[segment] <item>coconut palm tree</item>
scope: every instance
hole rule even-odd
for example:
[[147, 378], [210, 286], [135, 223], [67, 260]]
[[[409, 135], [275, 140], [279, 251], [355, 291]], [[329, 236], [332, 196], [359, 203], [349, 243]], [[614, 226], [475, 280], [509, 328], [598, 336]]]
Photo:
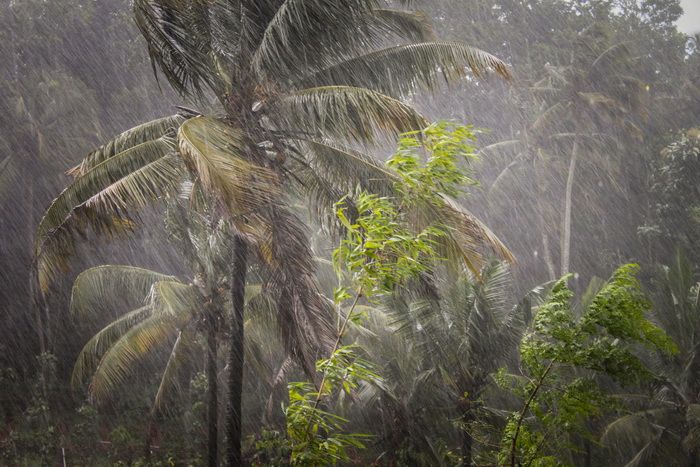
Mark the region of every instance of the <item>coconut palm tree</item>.
[[[227, 227], [223, 221], [211, 227], [206, 216], [182, 209], [168, 210], [168, 229], [192, 263], [197, 273], [187, 280], [137, 267], [108, 265], [91, 268], [80, 274], [74, 283], [71, 300], [71, 313], [83, 318], [123, 305], [134, 308], [119, 316], [96, 334], [85, 344], [76, 361], [72, 378], [73, 387], [80, 387], [89, 377], [88, 396], [94, 403], [101, 403], [111, 397], [137, 371], [139, 362], [161, 356], [156, 350], [169, 347], [168, 356], [152, 408], [147, 444], [148, 455], [157, 417], [166, 407], [167, 395], [178, 388], [179, 369], [202, 353], [206, 354], [208, 439], [208, 465], [218, 465], [218, 366], [217, 359], [220, 336], [228, 324], [225, 311], [229, 304], [225, 293], [228, 277], [225, 251], [230, 240]], [[262, 293], [260, 285], [248, 285], [245, 301], [249, 316], [245, 326], [250, 336], [246, 342], [246, 353], [256, 356], [268, 347], [270, 334], [270, 300]], [[249, 362], [261, 376], [272, 372], [253, 357]]]
[[[196, 98], [213, 97], [219, 104], [218, 114], [208, 117], [189, 110], [132, 128], [92, 153], [70, 172], [76, 178], [49, 207], [38, 228], [35, 251], [37, 276], [41, 291], [46, 291], [54, 277], [65, 268], [78, 236], [88, 228], [107, 236], [130, 231], [135, 211], [175, 189], [186, 176], [235, 231], [231, 261], [232, 342], [229, 366], [229, 464], [240, 465], [240, 409], [242, 370], [243, 310], [245, 279], [250, 252], [259, 260], [265, 288], [275, 295], [284, 337], [293, 357], [312, 375], [314, 358], [331, 343], [332, 327], [326, 318], [325, 303], [318, 294], [313, 273], [313, 259], [299, 220], [288, 209], [284, 194], [290, 191], [309, 197], [326, 219], [332, 205], [349, 186], [391, 189], [392, 174], [356, 147], [381, 141], [380, 135], [393, 137], [402, 132], [424, 128], [427, 122], [413, 108], [398, 100], [423, 88], [435, 88], [443, 77], [449, 83], [464, 77], [468, 68], [477, 76], [490, 69], [503, 76], [509, 76], [504, 63], [489, 54], [462, 44], [426, 41], [431, 35], [423, 15], [387, 8], [379, 0], [332, 1], [328, 0], [200, 1], [168, 0], [135, 0], [135, 19], [146, 40], [153, 65], [181, 95]], [[481, 246], [488, 245], [510, 258], [507, 249], [479, 222], [447, 199], [443, 209], [424, 211], [421, 217], [439, 217], [457, 227], [444, 240], [471, 267], [479, 268]]]
[[[594, 24], [581, 33], [575, 45], [577, 53], [573, 54], [570, 62], [559, 65], [545, 65], [542, 78], [522, 89], [522, 97], [531, 112], [528, 125], [518, 132], [515, 138], [486, 147], [483, 151], [513, 150], [514, 156], [495, 180], [494, 187], [507, 188], [506, 181], [515, 174], [524, 178], [521, 170], [532, 170], [532, 175], [537, 179], [536, 208], [541, 228], [543, 257], [550, 280], [569, 272], [571, 261], [572, 220], [575, 189], [587, 181], [605, 182], [618, 191], [623, 191], [620, 181], [624, 165], [621, 157], [614, 157], [623, 151], [625, 143], [642, 135], [639, 125], [645, 114], [643, 83], [632, 75], [635, 62], [626, 43], [613, 43], [602, 25]], [[550, 240], [550, 234], [559, 231], [559, 266], [555, 268]], [[588, 202], [580, 206], [592, 210], [594, 216], [600, 203]], [[541, 201], [549, 195], [557, 203], [551, 207]], [[561, 194], [555, 185], [560, 183], [564, 188]], [[583, 169], [591, 176], [579, 176]], [[600, 190], [587, 186], [590, 193]]]
[[448, 278], [437, 287], [412, 287], [412, 292], [398, 294], [384, 304], [384, 311], [373, 309], [368, 313], [367, 331], [359, 330], [357, 337], [371, 355], [372, 361], [382, 362], [383, 384], [376, 388], [366, 388], [364, 394], [370, 407], [386, 414], [391, 427], [385, 432], [386, 444], [397, 451], [402, 447], [420, 454], [424, 463], [441, 465], [440, 453], [435, 442], [441, 434], [446, 439], [453, 439], [453, 424], [444, 422], [454, 419], [460, 428], [459, 440], [463, 465], [472, 465], [475, 455], [472, 424], [484, 415], [480, 409], [485, 393], [491, 384], [491, 375], [507, 362], [527, 324], [532, 308], [545, 286], [534, 288], [515, 306], [508, 305], [510, 289], [510, 272], [504, 262], [490, 261], [477, 275], [467, 270], [455, 279]]
[[557, 146], [561, 148], [569, 147], [570, 153], [566, 175], [565, 188], [560, 229], [560, 274], [567, 274], [570, 269], [573, 192], [581, 153], [585, 151], [588, 156], [582, 162], [592, 164], [594, 174], [602, 173], [616, 186], [615, 167], [618, 162], [607, 153], [620, 142], [634, 138], [641, 138], [642, 133], [638, 126], [639, 120], [644, 114], [642, 82], [629, 74], [634, 62], [626, 43], [610, 43], [610, 34], [602, 25], [595, 23], [582, 32], [575, 45], [579, 51], [568, 65], [560, 66], [546, 66], [546, 77], [533, 85], [532, 89], [548, 106], [538, 120], [539, 129], [547, 128], [550, 134], [556, 134]]

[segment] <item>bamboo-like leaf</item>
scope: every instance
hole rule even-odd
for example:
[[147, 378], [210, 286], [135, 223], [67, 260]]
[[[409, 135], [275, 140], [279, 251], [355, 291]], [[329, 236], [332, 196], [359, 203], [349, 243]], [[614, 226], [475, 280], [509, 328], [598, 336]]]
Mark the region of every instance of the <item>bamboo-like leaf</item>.
[[278, 180], [274, 172], [249, 160], [250, 148], [242, 131], [212, 118], [204, 117], [196, 117], [182, 125], [178, 134], [178, 141], [181, 151], [191, 169], [207, 191], [216, 193], [233, 215], [245, 214], [259, 210], [270, 203], [279, 195]]
[[366, 89], [347, 86], [326, 86], [301, 90], [284, 96], [270, 105], [270, 117], [278, 127], [292, 135], [296, 132], [305, 132], [312, 137], [332, 137], [363, 142], [373, 142], [378, 131], [394, 138], [403, 133], [422, 129], [428, 126], [428, 122], [410, 106], [385, 95]]
[[494, 56], [478, 49], [458, 43], [446, 42], [428, 42], [396, 46], [373, 52], [330, 66], [303, 79], [298, 86], [341, 85], [364, 87], [395, 96], [408, 96], [420, 89], [437, 89], [441, 76], [446, 84], [454, 83], [466, 76], [466, 69], [470, 69], [474, 76], [481, 76], [491, 69], [504, 78], [510, 78], [510, 73], [505, 63]]
[[159, 281], [175, 281], [176, 277], [137, 267], [116, 265], [103, 265], [86, 270], [79, 274], [75, 281], [72, 289], [70, 309], [71, 313], [80, 315], [91, 311], [95, 308], [103, 309], [118, 300], [125, 300], [129, 302], [143, 304], [146, 300], [153, 285]]

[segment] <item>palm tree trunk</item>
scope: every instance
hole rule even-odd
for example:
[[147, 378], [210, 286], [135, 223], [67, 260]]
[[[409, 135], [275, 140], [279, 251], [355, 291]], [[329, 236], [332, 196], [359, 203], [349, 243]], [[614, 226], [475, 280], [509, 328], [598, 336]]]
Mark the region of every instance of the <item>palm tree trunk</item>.
[[543, 229], [542, 232], [543, 258], [547, 268], [549, 280], [555, 280], [556, 278], [555, 265], [552, 259], [551, 251], [549, 241], [549, 236], [546, 231], [546, 227], [542, 221], [541, 228]]
[[229, 376], [228, 413], [226, 425], [226, 431], [228, 442], [227, 465], [234, 467], [242, 465], [241, 443], [242, 439], [242, 421], [241, 412], [243, 381], [244, 347], [244, 304], [245, 284], [247, 268], [247, 246], [243, 238], [236, 236], [234, 240], [234, 253], [231, 276], [232, 319], [231, 328], [230, 351], [228, 363], [229, 369]]
[[207, 337], [207, 366], [208, 398], [208, 409], [207, 413], [208, 431], [208, 443], [207, 454], [209, 467], [216, 467], [218, 464], [218, 396], [217, 373], [217, 347], [216, 334], [217, 328], [216, 317], [211, 309], [208, 316]]
[[564, 206], [564, 212], [562, 222], [561, 235], [561, 275], [568, 274], [570, 267], [570, 255], [571, 233], [572, 199], [574, 177], [578, 155], [578, 141], [574, 139], [572, 151], [568, 173]]
[[[473, 439], [471, 435], [467, 429], [462, 429], [461, 438], [462, 436], [462, 467], [469, 467], [472, 465], [473, 451]], [[473, 420], [470, 414], [465, 414], [463, 418], [465, 425]]]

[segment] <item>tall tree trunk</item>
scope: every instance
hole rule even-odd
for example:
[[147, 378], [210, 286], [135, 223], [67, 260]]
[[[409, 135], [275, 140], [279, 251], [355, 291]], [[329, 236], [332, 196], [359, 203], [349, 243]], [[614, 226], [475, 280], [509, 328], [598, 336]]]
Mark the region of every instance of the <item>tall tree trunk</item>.
[[216, 338], [217, 328], [217, 322], [214, 310], [210, 309], [207, 318], [207, 371], [208, 393], [207, 397], [208, 401], [207, 419], [208, 427], [208, 443], [207, 454], [209, 467], [216, 467], [218, 464], [218, 398], [217, 369], [217, 342]]
[[575, 172], [579, 150], [577, 138], [574, 137], [573, 146], [568, 173], [564, 206], [564, 212], [562, 220], [561, 235], [561, 275], [568, 274], [570, 267], [570, 255], [571, 233], [572, 199], [573, 186], [575, 177]]
[[231, 328], [230, 351], [228, 362], [229, 369], [228, 396], [228, 411], [226, 425], [226, 431], [228, 442], [227, 465], [233, 467], [242, 466], [241, 444], [242, 438], [242, 418], [241, 409], [243, 382], [244, 350], [244, 304], [245, 284], [247, 268], [247, 244], [242, 237], [236, 236], [234, 240], [234, 254], [231, 275], [232, 319]]
[[[547, 268], [549, 280], [555, 280], [556, 276], [555, 265], [552, 259], [551, 250], [549, 240], [549, 236], [546, 230], [542, 230], [543, 258]], [[542, 228], [546, 229], [543, 222], [542, 224]]]
[[[473, 439], [471, 435], [467, 429], [463, 429], [461, 434], [462, 442], [462, 467], [472, 467], [473, 449]], [[471, 412], [467, 412], [463, 417], [463, 421], [467, 424], [471, 422], [472, 420]]]

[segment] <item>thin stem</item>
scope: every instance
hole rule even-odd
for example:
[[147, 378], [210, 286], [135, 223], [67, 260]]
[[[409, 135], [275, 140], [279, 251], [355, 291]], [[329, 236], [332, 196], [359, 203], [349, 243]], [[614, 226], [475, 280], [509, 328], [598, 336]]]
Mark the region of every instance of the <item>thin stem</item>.
[[545, 379], [551, 370], [554, 362], [551, 360], [549, 364], [542, 375], [539, 379], [533, 391], [520, 412], [511, 444], [511, 450], [510, 455], [511, 459], [510, 466], [515, 467], [516, 463], [516, 455], [517, 441], [524, 418], [539, 390], [542, 386]]
[[[340, 344], [343, 335], [347, 327], [347, 325], [356, 307], [360, 297], [362, 296], [362, 287], [360, 287], [357, 292], [353, 302], [348, 312], [338, 333], [338, 335], [333, 348], [330, 354], [332, 356], [337, 350]], [[327, 372], [324, 371], [315, 402], [313, 408], [315, 412], [323, 396], [323, 389], [327, 376]], [[307, 435], [311, 427], [312, 420], [309, 420], [306, 431]]]

